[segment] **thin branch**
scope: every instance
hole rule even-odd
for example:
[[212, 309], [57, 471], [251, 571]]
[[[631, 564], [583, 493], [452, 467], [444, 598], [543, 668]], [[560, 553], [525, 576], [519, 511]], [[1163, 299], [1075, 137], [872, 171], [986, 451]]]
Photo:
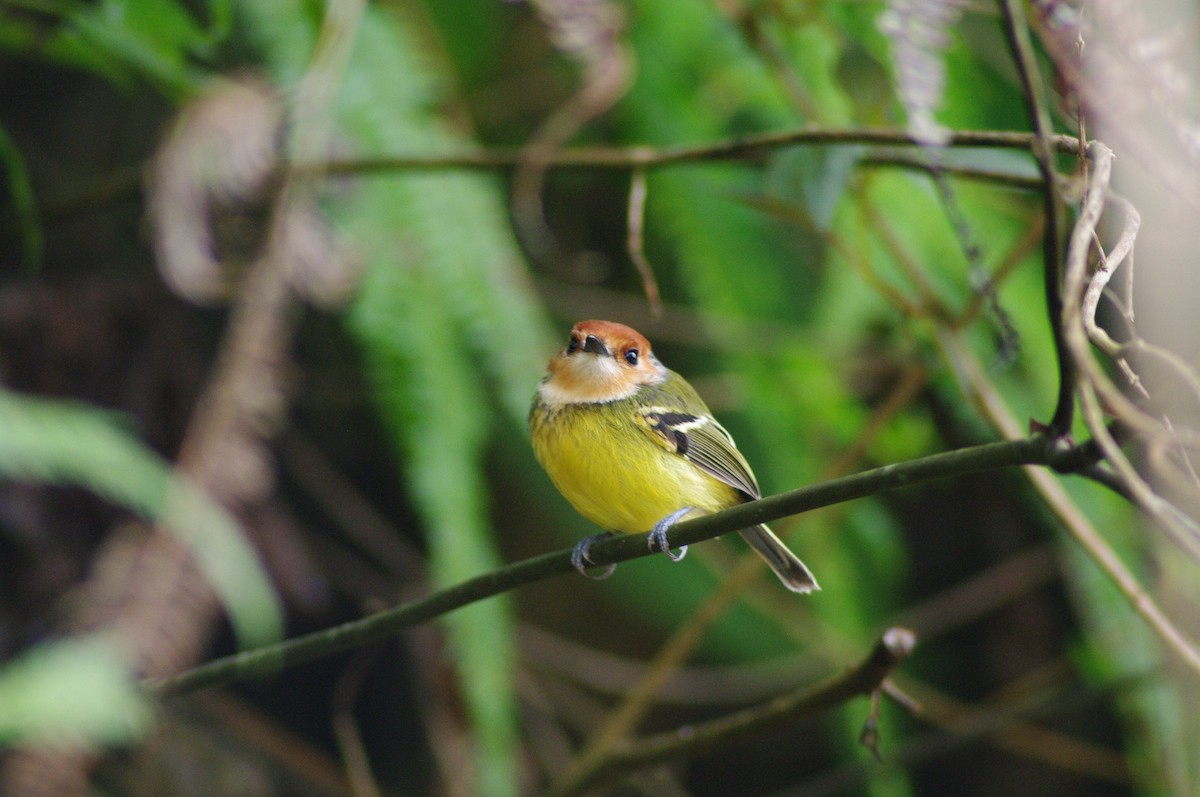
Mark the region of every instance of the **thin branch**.
[[1124, 216], [1124, 224], [1117, 242], [1109, 252], [1101, 257], [1100, 264], [1092, 276], [1083, 299], [1081, 314], [1089, 339], [1113, 358], [1121, 358], [1120, 347], [1095, 320], [1100, 300], [1115, 270], [1131, 256], [1133, 248], [1141, 222], [1140, 214], [1132, 203], [1108, 191], [1106, 198], [1108, 204], [1114, 204], [1121, 208]]
[[656, 319], [661, 317], [663, 309], [660, 292], [652, 266], [646, 256], [644, 248], [644, 226], [646, 201], [648, 193], [645, 168], [634, 168], [631, 178], [627, 215], [627, 250], [641, 277], [651, 317]]
[[1044, 265], [1044, 287], [1059, 369], [1059, 389], [1055, 410], [1049, 426], [1055, 436], [1068, 435], [1071, 429], [1074, 410], [1076, 380], [1075, 365], [1067, 350], [1062, 323], [1062, 260], [1060, 232], [1063, 228], [1063, 207], [1057, 192], [1053, 152], [1061, 147], [1054, 144], [1050, 116], [1043, 99], [1044, 91], [1021, 0], [1004, 0], [1002, 5], [1005, 28], [1017, 67], [1034, 132], [1033, 150], [1043, 182], [1045, 214]]
[[[1092, 355], [1082, 313], [1087, 281], [1087, 256], [1105, 204], [1114, 155], [1105, 145], [1095, 142], [1088, 147], [1093, 167], [1077, 221], [1071, 235], [1066, 262], [1063, 315], [1061, 319], [1068, 349], [1078, 373], [1084, 377], [1079, 386], [1079, 397], [1088, 428], [1115, 472], [1124, 481], [1134, 497], [1136, 505], [1185, 552], [1200, 563], [1200, 538], [1194, 522], [1180, 522], [1185, 517], [1154, 491], [1153, 487], [1138, 473], [1106, 426], [1101, 398], [1122, 421], [1134, 426], [1149, 425], [1149, 432], [1160, 439], [1167, 432], [1156, 419], [1151, 419], [1124, 396], [1109, 379]], [[1192, 664], [1200, 668], [1200, 658]]]
[[[1167, 649], [1176, 654], [1196, 672], [1200, 674], [1200, 650], [1168, 616], [1143, 587], [1053, 474], [1042, 469], [1025, 468], [1026, 474], [1050, 509], [1061, 521], [1066, 530], [1120, 591], [1130, 605], [1159, 637]], [[949, 360], [958, 366], [956, 370], [964, 382], [963, 391], [975, 400], [983, 416], [1005, 437], [1019, 440], [1021, 425], [997, 392], [983, 375], [981, 366], [970, 351], [954, 335], [942, 333], [938, 339]], [[1062, 459], [1069, 461], [1075, 457], [1074, 449], [1069, 449]], [[1081, 463], [1084, 473], [1089, 473], [1087, 464]]]
[[863, 156], [858, 161], [858, 166], [881, 168], [892, 167], [926, 172], [932, 174], [935, 170], [947, 176], [1005, 186], [1028, 191], [1040, 191], [1044, 183], [1040, 176], [1022, 174], [1009, 170], [992, 169], [942, 162], [935, 166], [928, 159], [917, 154], [893, 153], [881, 150]]
[[[163, 696], [272, 674], [281, 669], [353, 649], [393, 636], [399, 631], [443, 615], [467, 605], [545, 578], [573, 571], [570, 548], [517, 562], [391, 609], [315, 633], [219, 659], [180, 674], [148, 682], [148, 689]], [[1041, 436], [981, 445], [890, 465], [804, 487], [682, 523], [671, 530], [672, 545], [692, 544], [778, 518], [899, 488], [951, 477], [1022, 465], [1051, 464], [1063, 454]], [[603, 566], [649, 555], [646, 534], [618, 536], [593, 545], [588, 554], [595, 565]]]
[[[1137, 685], [1138, 678], [1134, 677], [1111, 682], [1100, 690], [1078, 685], [1058, 690], [1040, 691], [1016, 702], [1005, 702], [994, 707], [966, 711], [949, 727], [942, 726], [923, 734], [912, 736], [890, 754], [885, 764], [863, 759], [794, 786], [794, 792], [811, 797], [860, 792], [855, 787], [865, 782], [870, 774], [900, 767], [914, 767], [924, 762], [943, 760], [954, 751], [988, 740], [1004, 749], [1031, 754], [1033, 745], [1029, 739], [1014, 744], [1010, 735], [1012, 728], [1028, 727], [1036, 733], [1042, 730], [1035, 723], [1057, 717], [1078, 715], [1082, 708], [1097, 704], [1119, 691], [1126, 691]], [[1101, 760], [1070, 763], [1084, 763], [1084, 767], [1067, 765], [1060, 758], [1052, 763], [1068, 771], [1087, 768], [1086, 775], [1121, 781], [1114, 759], [1107, 757]], [[1044, 759], [1047, 753], [1047, 743], [1061, 743], [1063, 736], [1040, 739], [1038, 751]], [[1083, 752], [1076, 748], [1066, 752], [1073, 755]], [[1093, 748], [1083, 753], [1090, 759]]]
[[[882, 128], [818, 128], [811, 127], [741, 136], [703, 144], [656, 147], [643, 145], [628, 147], [593, 146], [561, 149], [547, 160], [547, 166], [610, 169], [656, 168], [703, 161], [733, 161], [760, 158], [777, 149], [793, 146], [821, 144], [919, 146], [919, 142], [906, 130]], [[359, 175], [380, 172], [422, 170], [500, 169], [515, 167], [521, 163], [524, 150], [520, 148], [490, 148], [443, 154], [410, 154], [294, 164], [293, 173], [304, 174], [314, 169], [325, 175]], [[947, 146], [1033, 150], [1039, 140], [1035, 134], [1018, 131], [963, 131], [951, 131]], [[1072, 136], [1052, 135], [1047, 138], [1048, 145], [1065, 154], [1078, 154], [1078, 141]]]
[[[628, 147], [606, 146], [575, 147], [558, 150], [545, 160], [548, 167], [598, 169], [652, 169], [694, 162], [752, 160], [764, 157], [775, 150], [792, 146], [832, 144], [913, 147], [920, 145], [906, 130], [879, 128], [822, 128], [810, 127], [738, 137], [704, 144], [657, 147], [642, 145]], [[401, 171], [495, 170], [513, 168], [522, 162], [523, 148], [499, 147], [450, 153], [419, 153], [331, 160], [298, 160], [285, 169], [296, 178], [368, 175]], [[113, 172], [79, 194], [54, 198], [39, 205], [38, 212], [50, 218], [68, 217], [135, 194], [142, 188], [142, 167]], [[1022, 131], [953, 131], [946, 146], [962, 148], [990, 148], [1032, 150], [1037, 137]], [[1041, 187], [1043, 180], [962, 166], [952, 166], [946, 171], [960, 176], [1031, 189]], [[908, 168], [928, 168], [923, 164], [894, 153], [882, 152], [863, 155], [862, 164], [874, 166], [890, 164]], [[1048, 140], [1055, 151], [1077, 156], [1080, 142], [1072, 136], [1052, 135]]]
[[768, 729], [823, 712], [861, 695], [870, 695], [876, 692], [895, 669], [911, 652], [915, 644], [915, 635], [906, 629], [894, 627], [885, 632], [867, 657], [853, 668], [814, 687], [778, 697], [764, 704], [705, 723], [689, 726], [686, 733], [674, 731], [622, 742], [596, 767], [572, 782], [560, 784], [549, 793], [557, 797], [578, 794], [652, 764], [689, 757], [739, 741]]

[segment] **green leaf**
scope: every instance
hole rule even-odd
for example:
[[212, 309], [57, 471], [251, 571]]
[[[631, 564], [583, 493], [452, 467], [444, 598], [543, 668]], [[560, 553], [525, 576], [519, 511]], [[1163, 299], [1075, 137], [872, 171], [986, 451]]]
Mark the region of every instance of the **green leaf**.
[[7, 176], [6, 182], [13, 209], [19, 225], [24, 248], [22, 259], [24, 266], [28, 269], [36, 268], [41, 263], [44, 245], [44, 236], [28, 171], [24, 158], [12, 139], [4, 129], [0, 126], [0, 161], [3, 165]]
[[75, 36], [86, 48], [94, 49], [113, 62], [114, 66], [148, 80], [170, 96], [179, 99], [195, 92], [201, 83], [188, 66], [189, 49], [205, 41], [200, 31], [185, 11], [175, 3], [152, 0], [108, 0], [94, 7], [89, 7], [71, 16], [69, 36]]
[[159, 524], [186, 544], [225, 606], [241, 644], [251, 646], [279, 639], [282, 631], [281, 608], [255, 553], [227, 513], [193, 486], [174, 476], [169, 465], [114, 421], [114, 416], [83, 404], [26, 397], [0, 390], [0, 474], [11, 479], [84, 487]]
[[101, 634], [69, 638], [35, 647], [0, 668], [0, 743], [25, 741], [62, 746], [85, 745], [89, 743], [119, 744], [135, 740], [148, 728], [151, 718], [148, 702], [114, 640]]
[[213, 45], [227, 35], [231, 19], [231, 0], [211, 0], [211, 25], [206, 29], [199, 24], [185, 5], [173, 0], [103, 0], [97, 3], [64, 3], [46, 10], [46, 15], [58, 14], [58, 23], [15, 15], [0, 15], [0, 46], [18, 55], [36, 57], [95, 72], [120, 85], [130, 84], [134, 79], [146, 80], [172, 98], [179, 99], [195, 92], [204, 79], [192, 64], [193, 58], [211, 56]]

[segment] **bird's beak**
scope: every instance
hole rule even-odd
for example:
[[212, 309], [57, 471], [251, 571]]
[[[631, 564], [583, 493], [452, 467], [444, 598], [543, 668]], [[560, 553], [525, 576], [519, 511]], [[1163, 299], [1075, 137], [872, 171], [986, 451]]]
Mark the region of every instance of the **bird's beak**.
[[603, 342], [594, 335], [588, 335], [583, 346], [583, 351], [586, 352], [603, 356], [609, 356], [610, 352]]

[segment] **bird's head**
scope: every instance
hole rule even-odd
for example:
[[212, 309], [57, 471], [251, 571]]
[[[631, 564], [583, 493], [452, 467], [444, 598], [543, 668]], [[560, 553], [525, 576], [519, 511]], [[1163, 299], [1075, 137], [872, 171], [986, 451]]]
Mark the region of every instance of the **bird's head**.
[[598, 403], [614, 401], [631, 396], [643, 385], [659, 383], [666, 379], [667, 371], [656, 359], [646, 338], [634, 329], [619, 323], [597, 320], [581, 321], [573, 327], [566, 347], [550, 360], [547, 376], [539, 389], [544, 402], [551, 404]]

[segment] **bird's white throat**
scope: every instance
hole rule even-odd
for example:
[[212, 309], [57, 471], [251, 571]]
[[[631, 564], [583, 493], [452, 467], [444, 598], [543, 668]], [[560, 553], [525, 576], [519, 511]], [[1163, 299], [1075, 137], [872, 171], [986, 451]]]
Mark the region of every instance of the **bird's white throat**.
[[555, 362], [549, 377], [540, 384], [538, 391], [541, 402], [552, 407], [584, 403], [604, 403], [628, 398], [637, 392], [640, 385], [620, 364], [610, 357], [587, 354], [576, 354]]

